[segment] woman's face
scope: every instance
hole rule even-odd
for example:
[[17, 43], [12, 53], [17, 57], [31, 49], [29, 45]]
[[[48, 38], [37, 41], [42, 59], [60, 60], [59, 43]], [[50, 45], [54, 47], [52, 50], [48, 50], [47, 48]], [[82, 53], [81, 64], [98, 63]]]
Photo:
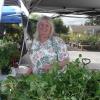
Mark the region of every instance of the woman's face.
[[48, 39], [50, 34], [51, 34], [51, 26], [49, 22], [47, 21], [49, 20], [43, 20], [39, 23], [38, 27], [39, 35], [39, 39], [43, 41], [47, 40]]

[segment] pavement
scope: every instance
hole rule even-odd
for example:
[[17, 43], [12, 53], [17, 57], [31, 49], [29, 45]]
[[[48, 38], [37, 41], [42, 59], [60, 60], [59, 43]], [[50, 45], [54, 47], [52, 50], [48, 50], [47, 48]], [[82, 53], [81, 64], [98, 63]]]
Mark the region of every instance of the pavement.
[[72, 61], [79, 57], [79, 54], [82, 54], [82, 58], [87, 58], [91, 60], [91, 62], [92, 63], [88, 64], [88, 68], [91, 69], [95, 69], [100, 70], [100, 52], [96, 52], [84, 51], [68, 51], [69, 53], [70, 61]]
[[0, 81], [6, 79], [7, 75], [0, 75]]

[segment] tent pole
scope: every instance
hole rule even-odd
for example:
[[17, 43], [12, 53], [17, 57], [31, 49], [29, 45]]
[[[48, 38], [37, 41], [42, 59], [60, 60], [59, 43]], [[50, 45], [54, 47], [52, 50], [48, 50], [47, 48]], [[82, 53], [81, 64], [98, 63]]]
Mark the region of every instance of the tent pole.
[[[24, 37], [25, 37], [27, 33], [27, 29], [29, 20], [27, 17], [25, 20], [23, 15], [22, 14], [22, 19], [23, 29]], [[20, 65], [22, 56], [23, 54], [24, 47], [25, 41], [25, 39], [23, 39], [22, 47], [21, 52], [20, 59], [18, 65]]]
[[4, 4], [4, 0], [0, 0], [0, 22], [1, 22], [2, 10]]

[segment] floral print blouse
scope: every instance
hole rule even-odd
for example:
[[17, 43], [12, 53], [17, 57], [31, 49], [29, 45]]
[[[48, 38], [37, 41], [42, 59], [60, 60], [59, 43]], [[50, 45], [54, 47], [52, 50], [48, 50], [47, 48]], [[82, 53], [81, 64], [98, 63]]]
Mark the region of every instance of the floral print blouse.
[[57, 61], [62, 61], [68, 57], [68, 54], [66, 45], [62, 39], [58, 37], [55, 36], [53, 37], [50, 39], [49, 39], [43, 43], [41, 43], [35, 39], [33, 40], [32, 45], [29, 51], [29, 55], [33, 66], [32, 67], [36, 70], [38, 71], [40, 69], [46, 64], [52, 64], [53, 62], [59, 60]]

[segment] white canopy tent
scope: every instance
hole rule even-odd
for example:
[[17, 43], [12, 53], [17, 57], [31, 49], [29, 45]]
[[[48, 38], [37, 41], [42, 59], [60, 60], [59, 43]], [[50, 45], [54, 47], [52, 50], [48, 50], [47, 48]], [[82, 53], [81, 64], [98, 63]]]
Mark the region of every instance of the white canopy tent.
[[93, 16], [98, 15], [100, 15], [100, 0], [4, 0], [4, 4], [7, 5], [17, 5], [19, 4], [21, 6], [19, 2], [21, 2], [22, 1], [25, 5], [29, 12], [36, 12], [34, 11], [39, 12], [43, 12], [41, 13], [45, 12], [50, 13], [54, 12], [53, 13], [68, 14], [81, 14], [79, 15], [84, 14]]
[[67, 14], [77, 14], [81, 15], [84, 14], [92, 16], [99, 15], [100, 15], [100, 0], [22, 0], [25, 5], [30, 12], [35, 12], [33, 11], [39, 12], [43, 12], [41, 13], [45, 12], [52, 13]]

